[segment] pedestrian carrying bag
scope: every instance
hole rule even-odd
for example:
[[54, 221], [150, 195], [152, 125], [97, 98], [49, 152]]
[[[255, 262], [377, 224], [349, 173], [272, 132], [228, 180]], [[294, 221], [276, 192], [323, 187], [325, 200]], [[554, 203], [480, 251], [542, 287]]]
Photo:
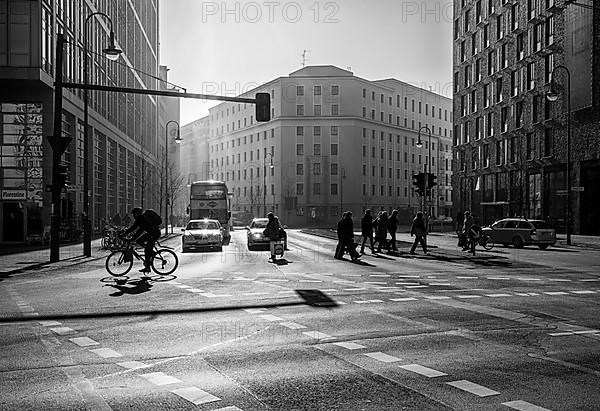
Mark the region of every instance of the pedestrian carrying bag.
[[162, 223], [162, 218], [155, 211], [151, 209], [147, 209], [143, 214], [145, 218], [147, 218], [149, 222], [155, 226], [155, 227], [159, 227]]

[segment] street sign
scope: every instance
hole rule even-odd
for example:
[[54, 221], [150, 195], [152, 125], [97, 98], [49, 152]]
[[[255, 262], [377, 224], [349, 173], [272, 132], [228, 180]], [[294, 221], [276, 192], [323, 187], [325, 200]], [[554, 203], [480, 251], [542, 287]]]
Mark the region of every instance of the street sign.
[[571, 191], [578, 192], [582, 192], [584, 191], [584, 187], [582, 186], [573, 186], [575, 187], [571, 187]]
[[563, 196], [561, 195], [566, 195], [568, 194], [567, 190], [556, 190], [556, 195]]

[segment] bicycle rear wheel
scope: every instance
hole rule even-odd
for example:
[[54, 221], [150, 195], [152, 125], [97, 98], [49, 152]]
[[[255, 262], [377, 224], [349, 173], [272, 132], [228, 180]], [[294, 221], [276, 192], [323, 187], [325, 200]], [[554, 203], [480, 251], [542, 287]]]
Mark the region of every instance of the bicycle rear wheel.
[[156, 252], [152, 262], [152, 267], [153, 271], [160, 275], [168, 275], [172, 273], [177, 269], [178, 265], [178, 258], [176, 254], [171, 250], [163, 248], [158, 250]]
[[122, 276], [126, 274], [131, 270], [133, 263], [133, 258], [129, 261], [125, 261], [125, 254], [122, 250], [118, 250], [113, 252], [107, 257], [105, 266], [107, 271], [114, 276]]
[[484, 249], [489, 251], [490, 250], [492, 249], [494, 245], [494, 241], [492, 240], [491, 236], [487, 235], [484, 235], [481, 240], [481, 244]]

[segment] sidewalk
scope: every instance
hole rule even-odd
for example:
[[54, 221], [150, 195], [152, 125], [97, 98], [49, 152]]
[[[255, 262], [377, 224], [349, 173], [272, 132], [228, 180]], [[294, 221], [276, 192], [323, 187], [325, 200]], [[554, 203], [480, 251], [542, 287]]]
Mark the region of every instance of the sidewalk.
[[[81, 264], [106, 258], [110, 254], [111, 250], [106, 250], [101, 248], [101, 238], [91, 241], [91, 256], [86, 258], [83, 254], [83, 243], [60, 245], [60, 262], [50, 263], [50, 250], [49, 246], [33, 249], [25, 247], [27, 251], [5, 254], [0, 256], [0, 280], [5, 277], [22, 272], [51, 267], [55, 268], [72, 266]], [[165, 241], [180, 235], [180, 232], [174, 228], [172, 233], [165, 237], [161, 237], [158, 241]]]

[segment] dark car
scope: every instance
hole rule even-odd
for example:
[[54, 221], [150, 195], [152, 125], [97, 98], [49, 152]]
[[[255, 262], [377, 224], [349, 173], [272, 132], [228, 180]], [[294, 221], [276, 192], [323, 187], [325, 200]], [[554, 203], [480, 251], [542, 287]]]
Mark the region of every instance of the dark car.
[[554, 228], [550, 227], [548, 223], [542, 220], [532, 220], [520, 218], [509, 218], [497, 221], [490, 226], [483, 228], [483, 233], [489, 235], [496, 244], [513, 245], [517, 248], [521, 248], [527, 245], [536, 245], [541, 249], [546, 249], [547, 247], [556, 243], [556, 232]]

